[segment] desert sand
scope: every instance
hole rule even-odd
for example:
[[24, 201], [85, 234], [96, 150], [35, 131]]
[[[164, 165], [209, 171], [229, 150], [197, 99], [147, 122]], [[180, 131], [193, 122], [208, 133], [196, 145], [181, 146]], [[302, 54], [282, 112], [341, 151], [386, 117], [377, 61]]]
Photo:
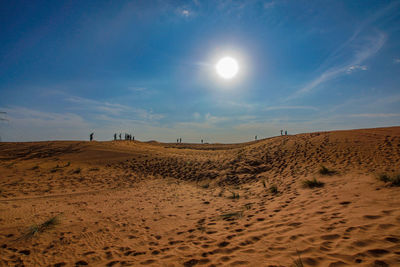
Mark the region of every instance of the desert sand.
[[[300, 258], [304, 266], [400, 266], [400, 188], [376, 179], [380, 173], [400, 173], [400, 127], [310, 133], [287, 136], [279, 136], [242, 144], [182, 144], [130, 141], [90, 142], [57, 141], [51, 142], [0, 143], [0, 266], [73, 266], [78, 265], [101, 266], [293, 266]], [[323, 187], [307, 188], [303, 186], [302, 181], [314, 178], [324, 183]], [[319, 173], [322, 164], [333, 172], [325, 175]], [[43, 224], [55, 216], [55, 223]], [[277, 191], [270, 189], [275, 184]]]

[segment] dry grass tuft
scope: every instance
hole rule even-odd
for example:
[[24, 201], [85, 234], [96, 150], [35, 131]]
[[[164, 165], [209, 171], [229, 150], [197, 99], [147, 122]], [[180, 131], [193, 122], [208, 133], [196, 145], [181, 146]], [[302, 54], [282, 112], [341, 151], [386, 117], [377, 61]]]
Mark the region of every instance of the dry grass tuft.
[[304, 187], [309, 188], [319, 188], [324, 186], [324, 183], [320, 181], [319, 181], [315, 178], [311, 180], [303, 180], [302, 183]]
[[27, 239], [31, 238], [39, 233], [43, 232], [54, 227], [55, 227], [55, 225], [59, 224], [59, 217], [57, 216], [53, 216], [44, 222], [38, 225], [36, 224], [34, 224], [31, 226], [29, 228], [26, 232], [22, 237], [22, 239]]
[[323, 164], [319, 170], [319, 173], [322, 175], [332, 175], [337, 173], [338, 172], [332, 169], [329, 169], [325, 166]]
[[382, 181], [389, 184], [391, 186], [400, 186], [400, 174], [389, 175], [387, 174], [381, 174], [378, 176], [378, 180]]
[[271, 185], [269, 189], [269, 192], [273, 194], [277, 194], [279, 192], [277, 186], [275, 185]]
[[231, 192], [233, 194], [227, 198], [234, 199], [239, 199], [240, 197], [239, 193]]

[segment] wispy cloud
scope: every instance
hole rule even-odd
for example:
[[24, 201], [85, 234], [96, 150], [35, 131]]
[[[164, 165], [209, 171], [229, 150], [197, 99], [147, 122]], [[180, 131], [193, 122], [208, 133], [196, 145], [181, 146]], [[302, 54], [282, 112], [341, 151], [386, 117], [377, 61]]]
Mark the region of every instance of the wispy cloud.
[[194, 122], [179, 122], [175, 124], [179, 127], [194, 128], [213, 128], [218, 127], [219, 124], [227, 122], [232, 120], [232, 118], [223, 116], [219, 116], [211, 115], [210, 113], [206, 113], [203, 117], [200, 113], [196, 112], [192, 116], [198, 121]]
[[[320, 85], [347, 73], [348, 74], [356, 70], [365, 70], [369, 69], [362, 63], [379, 52], [387, 40], [386, 34], [377, 30], [375, 35], [366, 34], [366, 29], [374, 23], [381, 19], [386, 17], [391, 12], [397, 9], [399, 2], [394, 2], [379, 10], [362, 22], [355, 30], [352, 35], [341, 45], [329, 55], [319, 68], [322, 72], [315, 78], [303, 86], [287, 98], [286, 100], [297, 98], [313, 91]], [[350, 58], [346, 53], [350, 50], [351, 52], [350, 60], [340, 63], [336, 63], [344, 58]]]
[[368, 70], [368, 67], [365, 65], [352, 65], [354, 66], [350, 66], [347, 70], [347, 73], [350, 74], [355, 71], [360, 70], [364, 71]]
[[393, 61], [394, 64], [399, 64], [400, 62], [400, 58], [395, 58]]
[[4, 127], [3, 132], [5, 139], [12, 141], [17, 140], [21, 141], [42, 140], [49, 140], [62, 139], [67, 140], [84, 138], [92, 128], [90, 124], [85, 121], [80, 115], [72, 113], [66, 113], [46, 112], [24, 107], [12, 106], [11, 107], [3, 108], [8, 114], [9, 122], [6, 128]]
[[352, 117], [356, 117], [373, 118], [383, 118], [396, 117], [400, 117], [400, 113], [364, 113], [360, 114], [351, 114], [347, 116]]
[[264, 9], [269, 9], [274, 7], [276, 3], [273, 1], [269, 1], [271, 2], [265, 2], [263, 5]]
[[176, 9], [176, 13], [180, 16], [186, 18], [188, 18], [194, 15], [194, 12], [190, 9], [187, 7], [179, 7]]
[[71, 96], [66, 98], [66, 100], [72, 103], [77, 104], [70, 109], [86, 110], [90, 112], [97, 113], [98, 115], [102, 114], [110, 116], [118, 116], [119, 118], [128, 116], [131, 117], [136, 117], [136, 119], [149, 120], [149, 121], [162, 119], [165, 116], [162, 114], [158, 114], [154, 113], [150, 110], [147, 110], [139, 108], [135, 108], [128, 106], [115, 103], [104, 102], [75, 96]]
[[377, 110], [383, 110], [389, 106], [400, 102], [400, 94], [394, 94], [388, 96], [380, 97], [375, 95], [369, 96], [351, 98], [344, 101], [339, 104], [334, 106], [327, 110], [328, 114], [335, 113], [339, 111], [352, 109], [357, 108], [366, 110], [371, 108], [369, 107], [373, 107]]
[[134, 92], [144, 92], [148, 90], [146, 87], [136, 87], [132, 86], [127, 88], [129, 89], [127, 90]]
[[374, 38], [370, 38], [369, 42], [366, 42], [363, 48], [355, 52], [352, 60], [351, 61], [338, 66], [334, 66], [328, 69], [323, 72], [316, 78], [307, 84], [286, 99], [289, 100], [299, 97], [314, 90], [318, 86], [339, 76], [350, 72], [356, 69], [360, 68], [364, 70], [368, 69], [364, 66], [360, 66], [363, 62], [369, 58], [377, 53], [383, 46], [386, 40], [386, 35], [380, 31]]
[[269, 106], [271, 107], [267, 107], [263, 110], [267, 111], [274, 110], [312, 110], [316, 111], [320, 109], [317, 108], [312, 106]]

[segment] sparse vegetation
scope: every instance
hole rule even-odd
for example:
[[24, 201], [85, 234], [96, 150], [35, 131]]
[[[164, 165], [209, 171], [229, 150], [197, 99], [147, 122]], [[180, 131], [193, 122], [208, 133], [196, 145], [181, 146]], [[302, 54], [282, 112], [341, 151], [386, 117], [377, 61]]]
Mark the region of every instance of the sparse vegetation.
[[54, 227], [55, 225], [59, 224], [59, 217], [57, 216], [53, 216], [53, 217], [38, 225], [36, 224], [32, 224], [34, 225], [30, 226], [26, 233], [24, 234], [22, 238], [25, 239], [31, 238], [39, 233], [43, 232]]
[[228, 197], [231, 199], [239, 199], [240, 197], [239, 193], [231, 192], [232, 194], [232, 195]]
[[332, 175], [336, 173], [336, 171], [332, 169], [328, 169], [326, 166], [322, 165], [321, 166], [320, 170], [319, 168], [319, 173], [322, 175]]
[[323, 187], [324, 185], [324, 183], [320, 181], [319, 181], [315, 178], [311, 180], [306, 179], [308, 180], [303, 180], [302, 183], [304, 187], [308, 188], [312, 188]]
[[31, 170], [35, 170], [39, 169], [39, 165], [36, 165], [32, 167]]
[[207, 182], [206, 184], [202, 184], [201, 187], [205, 189], [209, 188], [209, 184]]
[[250, 210], [252, 206], [252, 204], [250, 203], [245, 204], [244, 206], [246, 210]]
[[90, 168], [89, 171], [99, 171], [99, 168], [95, 167], [96, 168]]
[[400, 174], [395, 174], [391, 175], [387, 174], [381, 174], [378, 176], [378, 180], [383, 181], [381, 182], [389, 183], [390, 186], [400, 186]]
[[77, 174], [81, 173], [81, 168], [78, 168], [72, 171], [73, 174]]
[[295, 267], [303, 267], [304, 265], [300, 256], [299, 252], [296, 250], [298, 258], [294, 260], [292, 266]]
[[262, 180], [263, 187], [266, 188], [266, 184], [265, 180]]
[[223, 214], [220, 216], [224, 219], [229, 218], [239, 218], [243, 216], [243, 211], [238, 211], [240, 212], [234, 212]]
[[269, 192], [273, 194], [277, 194], [278, 193], [278, 189], [276, 185], [271, 185], [269, 188]]

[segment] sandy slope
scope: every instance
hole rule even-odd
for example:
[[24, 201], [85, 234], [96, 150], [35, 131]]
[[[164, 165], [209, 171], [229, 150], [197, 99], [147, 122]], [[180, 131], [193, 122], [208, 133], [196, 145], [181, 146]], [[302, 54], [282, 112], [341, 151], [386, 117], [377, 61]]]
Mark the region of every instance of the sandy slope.
[[[271, 138], [249, 143], [230, 145], [173, 144], [130, 142], [64, 142], [0, 143], [0, 266], [16, 265], [35, 266], [70, 266], [87, 264], [93, 266], [198, 266], [291, 266], [299, 254], [305, 266], [400, 266], [400, 187], [391, 187], [375, 178], [379, 172], [400, 172], [400, 127], [386, 128], [304, 134]], [[41, 223], [57, 215], [60, 223], [30, 238], [21, 238], [30, 226]], [[315, 189], [302, 188], [301, 180], [315, 178], [326, 183], [324, 187]], [[333, 175], [323, 176], [317, 173], [321, 163], [338, 172]], [[277, 185], [279, 193], [274, 195], [268, 189], [273, 184]], [[232, 192], [241, 196], [232, 200]]]

